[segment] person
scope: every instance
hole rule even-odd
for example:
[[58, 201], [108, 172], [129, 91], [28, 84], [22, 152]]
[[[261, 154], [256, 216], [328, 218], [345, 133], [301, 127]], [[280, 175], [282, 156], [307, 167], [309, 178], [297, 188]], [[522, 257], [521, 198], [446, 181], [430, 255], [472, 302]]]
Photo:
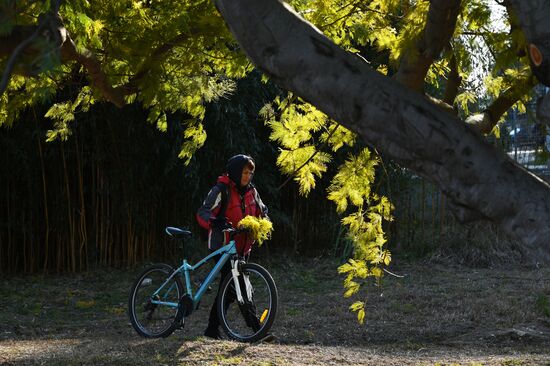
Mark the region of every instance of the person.
[[[227, 163], [226, 173], [217, 178], [217, 183], [210, 191], [196, 215], [199, 225], [208, 231], [208, 248], [213, 252], [228, 243], [228, 239], [224, 234], [223, 229], [236, 226], [241, 219], [248, 215], [268, 218], [268, 209], [261, 199], [255, 186], [251, 183], [255, 170], [255, 161], [249, 156], [240, 154], [230, 158]], [[205, 336], [216, 339], [221, 339], [219, 328], [219, 319], [216, 305], [217, 297], [210, 311], [207, 329], [203, 332]], [[254, 240], [245, 233], [235, 235], [237, 253], [247, 259], [250, 254]], [[229, 260], [221, 269], [220, 288], [224, 279], [231, 270], [231, 265]]]

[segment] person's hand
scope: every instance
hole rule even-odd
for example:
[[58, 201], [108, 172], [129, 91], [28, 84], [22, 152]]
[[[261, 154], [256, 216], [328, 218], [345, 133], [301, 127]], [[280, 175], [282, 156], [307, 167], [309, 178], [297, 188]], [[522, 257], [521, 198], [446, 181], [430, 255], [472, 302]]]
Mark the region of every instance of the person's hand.
[[212, 228], [220, 229], [224, 229], [228, 227], [229, 225], [226, 220], [225, 218], [219, 218], [215, 217], [210, 219], [210, 224]]

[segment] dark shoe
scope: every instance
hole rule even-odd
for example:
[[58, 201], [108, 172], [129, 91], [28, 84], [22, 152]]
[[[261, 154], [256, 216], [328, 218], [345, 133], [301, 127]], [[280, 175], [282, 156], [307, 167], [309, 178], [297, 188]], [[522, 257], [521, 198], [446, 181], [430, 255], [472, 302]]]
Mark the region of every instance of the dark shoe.
[[248, 304], [246, 304], [241, 306], [241, 312], [244, 318], [245, 322], [248, 327], [253, 329], [255, 333], [256, 332], [260, 330], [262, 325], [261, 324], [256, 313], [256, 309], [254, 305]]
[[221, 335], [218, 329], [216, 328], [207, 328], [204, 332], [204, 336], [205, 336], [210, 338], [219, 340], [222, 339]]
[[255, 314], [250, 314], [249, 319], [248, 323], [247, 321], [247, 326], [253, 329], [254, 332], [258, 332], [261, 328], [262, 326], [259, 320]]

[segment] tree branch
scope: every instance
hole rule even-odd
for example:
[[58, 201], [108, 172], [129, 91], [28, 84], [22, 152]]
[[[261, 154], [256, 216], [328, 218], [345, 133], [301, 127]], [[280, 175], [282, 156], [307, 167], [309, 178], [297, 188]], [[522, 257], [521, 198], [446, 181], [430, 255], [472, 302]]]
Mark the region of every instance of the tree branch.
[[302, 19], [286, 5], [277, 0], [216, 0], [216, 5], [242, 47], [253, 62], [275, 82], [285, 88], [293, 91], [347, 128], [354, 131], [384, 154], [435, 183], [453, 203], [456, 213], [464, 220], [481, 217], [499, 223], [505, 231], [519, 239], [528, 247], [534, 250], [540, 259], [550, 259], [550, 185], [525, 170], [503, 153], [498, 151], [457, 118], [436, 108], [424, 97], [369, 68], [364, 62], [335, 45], [317, 29]]
[[483, 113], [470, 116], [466, 119], [466, 123], [471, 126], [480, 133], [485, 134], [489, 134], [505, 112], [507, 111], [517, 102], [531, 89], [537, 84], [535, 80], [530, 74], [529, 76], [519, 80], [512, 86], [505, 91], [496, 99], [493, 102]]
[[455, 55], [453, 53], [450, 60], [450, 70], [447, 81], [443, 98], [443, 102], [447, 103], [447, 104], [452, 106], [457, 95], [462, 79], [458, 72], [458, 67]]
[[76, 46], [70, 37], [67, 32], [67, 37], [61, 49], [62, 61], [69, 61], [74, 60], [85, 67], [94, 87], [100, 91], [104, 98], [120, 108], [125, 105], [124, 96], [118, 88], [113, 88], [102, 68], [101, 62], [97, 58], [92, 52], [86, 49], [79, 52], [76, 48]]
[[450, 40], [455, 29], [460, 6], [460, 0], [431, 0], [425, 28], [416, 43], [415, 49], [410, 50], [404, 53], [400, 61], [400, 65], [398, 71], [395, 75], [396, 80], [412, 89], [424, 93], [424, 81], [429, 68], [435, 59], [437, 59], [444, 48], [449, 45]]
[[28, 38], [23, 41], [14, 49], [9, 58], [5, 69], [3, 72], [1, 81], [0, 82], [0, 95], [4, 92], [7, 86], [14, 67], [17, 59], [22, 51], [30, 45], [34, 41], [47, 23], [43, 20], [36, 28], [36, 29]]

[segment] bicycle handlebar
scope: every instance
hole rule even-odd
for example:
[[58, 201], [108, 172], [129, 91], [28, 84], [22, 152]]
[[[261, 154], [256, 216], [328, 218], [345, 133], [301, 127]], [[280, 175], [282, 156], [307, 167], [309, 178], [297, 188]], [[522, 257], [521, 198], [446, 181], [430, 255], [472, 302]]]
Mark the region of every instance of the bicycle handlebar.
[[236, 235], [241, 233], [248, 232], [248, 229], [246, 228], [228, 228], [221, 231], [226, 232], [228, 232], [230, 236], [231, 239]]

